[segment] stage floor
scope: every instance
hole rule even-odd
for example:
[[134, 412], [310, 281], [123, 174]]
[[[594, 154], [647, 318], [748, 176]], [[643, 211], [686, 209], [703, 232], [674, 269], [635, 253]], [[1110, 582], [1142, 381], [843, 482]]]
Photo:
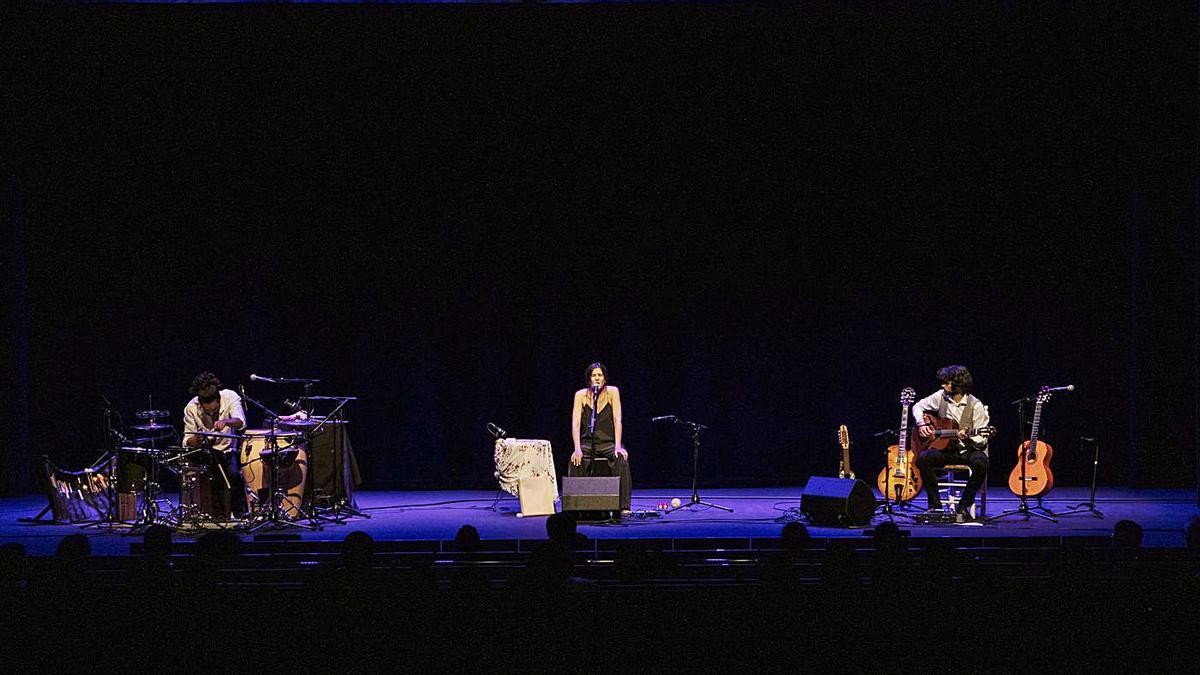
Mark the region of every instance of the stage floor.
[[[356, 529], [367, 532], [378, 541], [451, 541], [460, 525], [473, 524], [483, 539], [531, 541], [545, 539], [545, 517], [518, 518], [519, 503], [506, 493], [492, 509], [496, 492], [450, 490], [408, 492], [394, 491], [359, 492], [357, 505], [372, 517], [352, 519], [343, 524], [327, 524], [319, 531], [283, 530], [307, 541], [337, 541]], [[1105, 516], [1102, 520], [1086, 512], [1061, 517], [1057, 523], [1014, 516], [981, 525], [912, 525], [899, 518], [897, 523], [914, 537], [966, 538], [1108, 536], [1117, 520], [1130, 519], [1143, 526], [1145, 547], [1183, 547], [1183, 527], [1198, 514], [1195, 491], [1184, 489], [1148, 489], [1102, 488], [1097, 491], [1097, 507]], [[580, 531], [594, 539], [671, 539], [778, 538], [787, 512], [800, 506], [800, 487], [791, 488], [707, 489], [701, 492], [702, 500], [735, 509], [732, 513], [699, 506], [684, 509], [656, 518], [628, 519], [619, 524], [580, 526]], [[47, 502], [41, 497], [0, 498], [0, 542], [16, 541], [24, 544], [29, 555], [51, 555], [62, 536], [74, 533], [88, 533], [94, 555], [125, 556], [139, 538], [75, 525], [35, 524], [17, 521], [35, 516]], [[688, 492], [682, 489], [646, 489], [633, 492], [633, 509], [654, 511], [656, 504], [677, 497], [688, 502]], [[1088, 498], [1087, 488], [1058, 488], [1044, 503], [1052, 511], [1064, 511]], [[867, 528], [810, 527], [813, 537], [858, 537], [887, 518], [877, 517]], [[1017, 500], [999, 487], [990, 491], [987, 515], [995, 515], [1016, 506]], [[175, 539], [186, 542], [192, 535], [179, 533]]]

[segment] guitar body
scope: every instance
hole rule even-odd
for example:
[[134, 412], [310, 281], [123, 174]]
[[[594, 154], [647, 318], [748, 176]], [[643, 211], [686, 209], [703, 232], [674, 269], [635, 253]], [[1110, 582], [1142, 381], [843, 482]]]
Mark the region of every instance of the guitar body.
[[[914, 431], [911, 436], [909, 447], [917, 454], [923, 451], [931, 449], [941, 451], [947, 449], [953, 439], [949, 437], [941, 437], [935, 436], [928, 438], [922, 438], [920, 434]], [[957, 431], [958, 425], [953, 419], [936, 417], [931, 415], [924, 415], [925, 423], [929, 425], [936, 431]]]
[[1054, 478], [1050, 468], [1050, 462], [1052, 455], [1052, 447], [1045, 442], [1038, 440], [1031, 460], [1028, 455], [1029, 441], [1023, 442], [1017, 451], [1017, 461], [1009, 477], [1008, 484], [1011, 491], [1018, 496], [1022, 495], [1021, 481], [1023, 464], [1025, 475], [1025, 490], [1024, 494], [1028, 497], [1036, 497], [1046, 494], [1053, 488]]
[[914, 464], [916, 453], [910, 451], [903, 454], [905, 458], [901, 459], [901, 449], [899, 445], [893, 445], [888, 448], [887, 459], [887, 464], [879, 473], [876, 486], [885, 497], [893, 501], [908, 502], [921, 492], [923, 485], [920, 475]]

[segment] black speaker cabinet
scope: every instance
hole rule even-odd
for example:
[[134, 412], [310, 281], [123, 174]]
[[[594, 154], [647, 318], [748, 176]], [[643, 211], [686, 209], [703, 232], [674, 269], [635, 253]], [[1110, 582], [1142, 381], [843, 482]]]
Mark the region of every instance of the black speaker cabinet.
[[619, 497], [620, 483], [620, 478], [616, 476], [609, 477], [563, 477], [562, 505], [563, 511], [617, 511], [620, 507]]
[[814, 525], [859, 526], [867, 525], [870, 521], [876, 505], [876, 499], [871, 489], [861, 480], [820, 477], [811, 477], [801, 493], [801, 510]]

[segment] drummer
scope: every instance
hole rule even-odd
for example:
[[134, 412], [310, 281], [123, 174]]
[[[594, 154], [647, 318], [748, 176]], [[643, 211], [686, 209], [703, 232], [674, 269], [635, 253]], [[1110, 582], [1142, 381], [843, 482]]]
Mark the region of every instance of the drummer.
[[230, 499], [236, 499], [239, 503], [242, 491], [240, 473], [235, 469], [237, 461], [235, 439], [221, 436], [202, 436], [197, 433], [235, 434], [245, 426], [245, 414], [238, 392], [223, 388], [220, 380], [210, 372], [204, 372], [194, 377], [189, 391], [194, 396], [185, 407], [183, 415], [184, 430], [183, 445], [189, 448], [203, 448], [199, 460], [191, 462], [208, 467], [211, 473], [214, 508], [218, 514], [229, 513], [231, 506], [236, 506], [239, 513], [244, 511], [244, 505], [233, 504]]

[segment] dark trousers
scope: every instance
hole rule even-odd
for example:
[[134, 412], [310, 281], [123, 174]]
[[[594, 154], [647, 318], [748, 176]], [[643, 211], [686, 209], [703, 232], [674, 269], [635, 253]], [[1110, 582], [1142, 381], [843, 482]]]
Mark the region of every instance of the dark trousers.
[[568, 463], [568, 476], [575, 477], [618, 476], [620, 480], [619, 495], [620, 510], [631, 510], [631, 476], [628, 461], [615, 455], [615, 450], [612, 443], [597, 443], [594, 452], [585, 441], [582, 448], [583, 458], [580, 465], [576, 466], [572, 463]]
[[972, 504], [979, 489], [985, 481], [989, 465], [989, 459], [985, 451], [977, 449], [964, 449], [961, 453], [950, 448], [944, 451], [929, 449], [920, 453], [915, 461], [924, 485], [929, 507], [940, 508], [940, 499], [937, 487], [937, 479], [934, 469], [953, 464], [964, 464], [971, 467], [971, 476], [964, 489], [958, 509], [965, 510]]

